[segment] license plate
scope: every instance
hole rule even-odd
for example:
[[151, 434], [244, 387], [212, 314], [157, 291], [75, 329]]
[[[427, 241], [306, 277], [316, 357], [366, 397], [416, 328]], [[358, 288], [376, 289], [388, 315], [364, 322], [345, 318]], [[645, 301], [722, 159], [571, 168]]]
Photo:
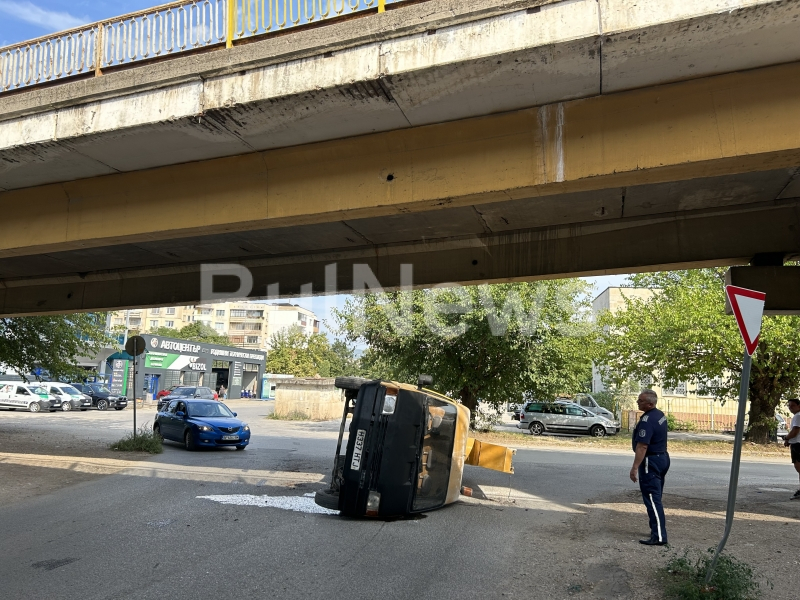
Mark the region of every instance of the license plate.
[[239, 436], [235, 435], [223, 435], [222, 438], [222, 440], [226, 441], [231, 440], [239, 440]]
[[360, 469], [360, 465], [363, 452], [366, 431], [362, 429], [358, 429], [354, 447], [353, 456], [351, 462], [351, 469], [357, 471]]

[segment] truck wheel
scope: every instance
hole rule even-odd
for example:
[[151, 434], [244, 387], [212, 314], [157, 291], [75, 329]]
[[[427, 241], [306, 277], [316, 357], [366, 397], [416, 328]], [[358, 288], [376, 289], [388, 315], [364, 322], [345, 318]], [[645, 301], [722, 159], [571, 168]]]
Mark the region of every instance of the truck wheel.
[[339, 496], [333, 493], [329, 490], [315, 492], [315, 503], [324, 508], [331, 510], [339, 510]]
[[357, 377], [336, 377], [335, 382], [335, 387], [346, 390], [359, 390], [361, 386], [369, 381], [368, 379]]
[[544, 427], [541, 423], [537, 422], [533, 422], [529, 428], [531, 434], [535, 436], [541, 436], [544, 431]]

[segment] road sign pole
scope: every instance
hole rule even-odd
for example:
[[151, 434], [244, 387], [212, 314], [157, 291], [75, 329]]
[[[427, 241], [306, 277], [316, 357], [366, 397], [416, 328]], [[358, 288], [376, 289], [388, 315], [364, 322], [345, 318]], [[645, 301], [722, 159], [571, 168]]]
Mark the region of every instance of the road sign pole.
[[724, 533], [706, 575], [705, 584], [709, 583], [713, 575], [719, 556], [724, 548], [730, 533], [734, 516], [737, 492], [741, 452], [743, 441], [745, 410], [748, 395], [750, 375], [752, 360], [746, 349], [744, 353], [739, 398], [739, 402], [736, 427], [727, 505], [725, 527]]
[[138, 346], [138, 340], [134, 338], [134, 355], [133, 359], [134, 363], [133, 386], [134, 391], [133, 406], [133, 438], [136, 439], [137, 430], [136, 417], [136, 403], [137, 405], [136, 396], [137, 389], [136, 386], [136, 373], [138, 369], [138, 352], [137, 354]]

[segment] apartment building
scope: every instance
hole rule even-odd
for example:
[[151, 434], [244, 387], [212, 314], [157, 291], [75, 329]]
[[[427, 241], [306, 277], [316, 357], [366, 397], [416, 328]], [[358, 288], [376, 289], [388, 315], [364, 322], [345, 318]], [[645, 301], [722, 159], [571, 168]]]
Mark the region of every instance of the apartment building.
[[126, 330], [141, 333], [150, 333], [161, 327], [178, 329], [195, 322], [199, 322], [217, 331], [219, 335], [227, 336], [231, 345], [242, 348], [267, 351], [272, 334], [297, 324], [306, 334], [318, 333], [320, 324], [318, 317], [310, 310], [288, 303], [269, 304], [256, 302], [229, 302], [224, 303], [125, 310], [112, 313], [111, 324], [113, 330], [122, 331]]

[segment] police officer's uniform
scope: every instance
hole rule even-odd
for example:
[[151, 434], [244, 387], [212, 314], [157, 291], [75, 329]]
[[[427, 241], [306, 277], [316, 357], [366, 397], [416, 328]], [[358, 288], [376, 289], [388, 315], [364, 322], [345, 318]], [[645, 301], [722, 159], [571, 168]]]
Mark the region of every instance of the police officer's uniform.
[[633, 432], [632, 445], [635, 453], [638, 443], [648, 444], [645, 458], [638, 470], [638, 476], [641, 493], [649, 516], [651, 532], [651, 541], [661, 544], [667, 544], [667, 535], [665, 527], [665, 517], [662, 502], [662, 494], [665, 476], [670, 468], [670, 460], [667, 450], [667, 420], [663, 412], [654, 407], [645, 413], [640, 419]]

